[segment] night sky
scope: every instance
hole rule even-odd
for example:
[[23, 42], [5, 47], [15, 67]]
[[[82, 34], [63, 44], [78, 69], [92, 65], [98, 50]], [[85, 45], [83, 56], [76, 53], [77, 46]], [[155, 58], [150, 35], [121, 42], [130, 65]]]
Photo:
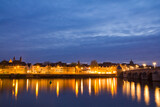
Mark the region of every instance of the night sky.
[[23, 57], [23, 61], [35, 63], [36, 62], [41, 62], [48, 61], [55, 62], [59, 61], [68, 62], [76, 62], [79, 60], [82, 62], [89, 62], [94, 59], [100, 62], [106, 61], [117, 62], [128, 62], [132, 59], [136, 63], [142, 64], [143, 63], [151, 64], [154, 61], [158, 62], [158, 65], [160, 65], [160, 0], [0, 0], [0, 61], [5, 59], [8, 60], [16, 56], [17, 60], [21, 56]]

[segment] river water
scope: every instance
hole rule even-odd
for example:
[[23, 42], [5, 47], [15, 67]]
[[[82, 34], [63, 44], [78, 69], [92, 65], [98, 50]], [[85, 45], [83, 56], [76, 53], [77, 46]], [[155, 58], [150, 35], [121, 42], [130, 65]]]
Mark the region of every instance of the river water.
[[82, 79], [84, 78], [56, 79], [2, 79], [1, 77], [0, 82], [0, 107], [146, 107], [144, 106], [160, 107], [160, 82], [136, 81], [137, 82], [120, 79], [114, 78], [88, 78]]

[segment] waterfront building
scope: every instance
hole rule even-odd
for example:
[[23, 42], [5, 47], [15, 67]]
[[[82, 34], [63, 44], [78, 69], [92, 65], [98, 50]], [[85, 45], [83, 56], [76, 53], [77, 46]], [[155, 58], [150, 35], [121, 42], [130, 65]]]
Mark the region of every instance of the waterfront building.
[[16, 60], [14, 56], [13, 61], [10, 59], [9, 61], [3, 60], [0, 64], [0, 73], [7, 74], [23, 74], [27, 72], [27, 64], [24, 62], [22, 62], [22, 57], [20, 57], [20, 60]]
[[38, 65], [33, 65], [32, 68], [32, 73], [38, 73], [47, 74], [62, 73], [75, 73], [76, 69], [75, 67], [60, 66], [59, 65], [55, 66], [47, 65], [47, 66], [40, 64]]
[[105, 74], [115, 74], [117, 70], [117, 66], [113, 66], [105, 67], [101, 66], [103, 67], [100, 66], [98, 67], [91, 67], [90, 72], [91, 73]]
[[134, 64], [135, 63], [131, 60], [129, 64], [123, 64], [107, 62], [99, 63], [98, 64], [96, 60], [91, 61], [91, 63], [90, 65], [86, 64], [81, 64], [79, 60], [77, 63], [71, 63], [69, 64], [60, 62], [54, 63], [47, 62], [41, 63], [37, 63], [33, 65], [30, 63], [26, 64], [26, 63], [22, 61], [22, 57], [18, 60], [14, 57], [12, 61], [11, 59], [8, 61], [4, 60], [1, 62], [0, 63], [0, 73], [3, 74], [27, 74], [25, 73], [34, 74], [56, 74], [60, 73], [64, 74], [66, 73], [70, 74], [77, 73], [87, 73], [104, 74], [116, 74], [119, 66], [120, 68], [121, 66], [121, 70], [124, 71], [138, 69], [139, 67], [138, 65]]

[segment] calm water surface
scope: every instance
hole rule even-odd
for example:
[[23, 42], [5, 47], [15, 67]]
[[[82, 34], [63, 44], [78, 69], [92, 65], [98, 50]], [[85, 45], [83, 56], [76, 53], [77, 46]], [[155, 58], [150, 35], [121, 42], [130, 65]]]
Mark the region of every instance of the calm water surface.
[[114, 106], [123, 107], [140, 107], [147, 106], [160, 107], [160, 82], [151, 82], [151, 83], [143, 81], [136, 82], [130, 81], [114, 78], [89, 78], [87, 79], [0, 79], [0, 107], [108, 107], [116, 107]]

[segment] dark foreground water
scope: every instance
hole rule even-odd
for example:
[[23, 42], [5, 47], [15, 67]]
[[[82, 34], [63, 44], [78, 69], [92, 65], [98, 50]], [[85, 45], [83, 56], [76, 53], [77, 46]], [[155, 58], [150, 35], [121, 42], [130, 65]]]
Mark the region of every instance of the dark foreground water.
[[87, 79], [0, 79], [0, 107], [116, 107], [114, 106], [123, 107], [134, 107], [155, 106], [160, 107], [160, 82], [150, 82], [144, 81], [136, 82], [130, 81], [114, 78], [89, 78]]

